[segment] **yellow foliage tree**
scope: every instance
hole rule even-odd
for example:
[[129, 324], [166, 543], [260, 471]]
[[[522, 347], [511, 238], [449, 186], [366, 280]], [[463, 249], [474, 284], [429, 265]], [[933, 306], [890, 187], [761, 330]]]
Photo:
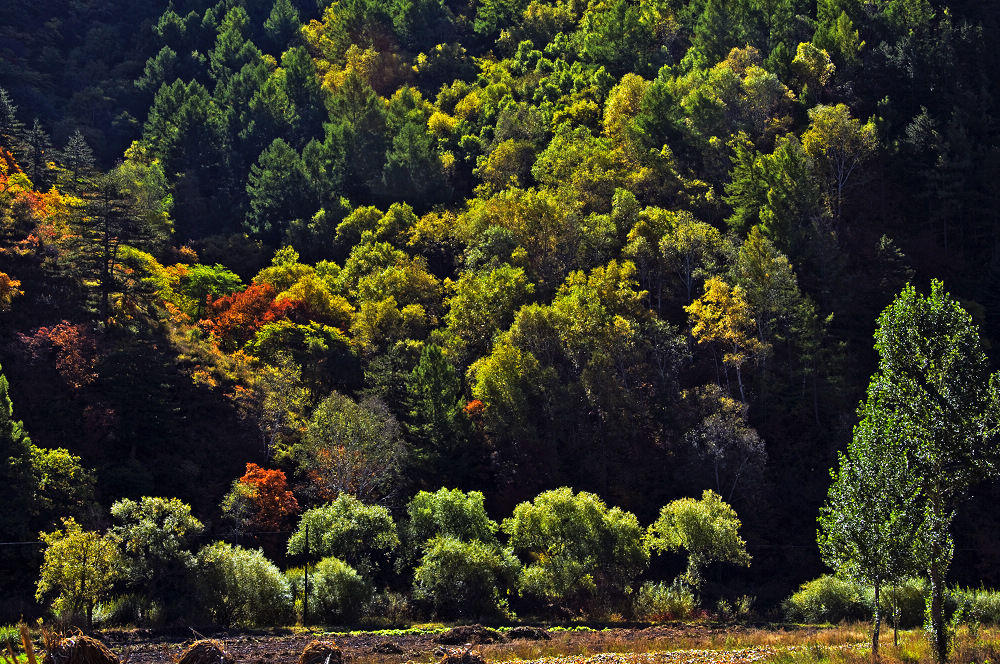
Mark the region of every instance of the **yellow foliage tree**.
[[21, 283], [20, 281], [11, 277], [4, 272], [0, 272], [0, 311], [7, 309], [10, 305], [15, 297], [23, 295], [23, 291], [20, 289]]
[[40, 601], [51, 597], [54, 610], [64, 617], [84, 612], [89, 630], [92, 625], [93, 608], [96, 604], [109, 598], [109, 594], [121, 573], [121, 553], [117, 540], [112, 536], [84, 530], [72, 517], [62, 519], [63, 529], [39, 534], [46, 546], [35, 597]]
[[817, 170], [826, 182], [828, 200], [835, 219], [839, 221], [845, 192], [852, 179], [857, 180], [856, 172], [861, 165], [873, 156], [878, 144], [875, 124], [870, 120], [862, 126], [859, 120], [851, 116], [850, 110], [844, 103], [830, 106], [821, 105], [809, 110], [810, 128], [802, 135], [802, 145], [806, 153], [812, 158]]
[[692, 334], [700, 344], [716, 344], [723, 349], [723, 366], [735, 368], [741, 399], [745, 400], [744, 386], [742, 380], [741, 367], [747, 360], [767, 353], [769, 347], [761, 343], [755, 334], [756, 323], [742, 288], [731, 286], [717, 276], [706, 280], [704, 295], [685, 307], [692, 324]]

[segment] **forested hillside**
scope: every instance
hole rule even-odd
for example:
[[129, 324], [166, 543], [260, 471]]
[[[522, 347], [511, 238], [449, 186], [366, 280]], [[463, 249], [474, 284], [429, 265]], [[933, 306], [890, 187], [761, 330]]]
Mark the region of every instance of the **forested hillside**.
[[[594, 493], [649, 525], [668, 502], [711, 489], [738, 512], [753, 566], [709, 571], [705, 594], [754, 595], [768, 608], [823, 570], [816, 544], [817, 516], [877, 360], [872, 344], [878, 315], [910, 281], [924, 292], [935, 277], [972, 313], [991, 360], [1000, 331], [1000, 118], [995, 108], [1000, 78], [1000, 17], [989, 2], [912, 0], [174, 0], [0, 2], [0, 568], [0, 617], [36, 614], [35, 585], [42, 556], [36, 540], [71, 516], [89, 529], [124, 528], [145, 495], [188, 503], [186, 537], [259, 547], [280, 566], [303, 552], [287, 539], [303, 511], [349, 495], [405, 521], [414, 495], [443, 487], [483, 491], [487, 514], [498, 521], [546, 490], [566, 487]], [[958, 513], [953, 581], [1000, 585], [999, 488], [986, 483]], [[406, 565], [372, 566], [361, 575], [387, 587], [405, 586]], [[661, 579], [683, 570], [682, 558], [656, 558]]]

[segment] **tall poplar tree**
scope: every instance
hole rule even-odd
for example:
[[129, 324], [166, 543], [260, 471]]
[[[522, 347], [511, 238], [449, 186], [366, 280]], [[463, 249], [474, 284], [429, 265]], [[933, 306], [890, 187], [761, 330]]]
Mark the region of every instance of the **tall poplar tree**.
[[969, 313], [945, 291], [943, 282], [934, 280], [926, 297], [909, 284], [879, 318], [875, 347], [880, 356], [879, 367], [873, 379], [882, 386], [878, 409], [894, 419], [905, 432], [905, 451], [914, 461], [913, 472], [925, 505], [923, 529], [930, 589], [927, 604], [927, 624], [937, 662], [946, 662], [949, 647], [944, 604], [946, 578], [954, 549], [950, 528], [957, 508], [968, 496], [972, 485], [996, 474], [1000, 453], [994, 442], [1000, 427], [1000, 374], [991, 374], [978, 332]]
[[826, 502], [820, 511], [818, 541], [823, 561], [841, 575], [874, 590], [874, 612], [872, 630], [873, 659], [878, 659], [881, 616], [880, 596], [882, 588], [915, 571], [921, 556], [916, 554], [917, 537], [923, 520], [923, 505], [918, 474], [914, 473], [916, 462], [906, 443], [912, 434], [885, 404], [887, 384], [877, 375], [869, 387], [866, 401], [860, 408], [861, 422], [856, 426], [846, 454], [839, 454], [839, 466], [831, 472], [833, 480]]

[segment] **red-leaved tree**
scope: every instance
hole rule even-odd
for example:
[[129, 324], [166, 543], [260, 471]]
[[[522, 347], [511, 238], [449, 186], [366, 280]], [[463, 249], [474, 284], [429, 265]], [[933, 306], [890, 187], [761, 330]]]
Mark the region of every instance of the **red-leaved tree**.
[[274, 299], [278, 292], [269, 283], [252, 284], [244, 291], [213, 299], [209, 296], [202, 326], [216, 338], [221, 349], [230, 352], [241, 348], [252, 339], [258, 330], [266, 324], [286, 319], [305, 323], [310, 318], [305, 304], [299, 300], [291, 298]]
[[294, 494], [288, 488], [285, 472], [276, 469], [272, 470], [263, 468], [254, 463], [247, 463], [245, 475], [237, 481], [249, 505], [249, 510], [247, 526], [251, 529], [273, 532], [282, 530], [289, 518], [298, 512], [299, 506]]
[[86, 326], [63, 321], [53, 327], [40, 327], [30, 335], [18, 334], [19, 339], [29, 350], [34, 361], [43, 361], [50, 359], [54, 362], [56, 370], [71, 388], [78, 389], [93, 382], [97, 377], [96, 369], [97, 361], [96, 337]]

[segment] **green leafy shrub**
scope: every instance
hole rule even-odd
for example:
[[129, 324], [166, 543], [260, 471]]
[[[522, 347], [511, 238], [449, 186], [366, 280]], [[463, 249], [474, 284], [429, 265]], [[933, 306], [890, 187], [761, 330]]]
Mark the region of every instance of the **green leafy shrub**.
[[198, 555], [198, 564], [202, 605], [208, 616], [214, 624], [227, 627], [256, 627], [286, 624], [292, 616], [292, 594], [289, 582], [273, 563], [258, 550], [251, 550], [221, 542], [215, 542], [201, 549]]
[[94, 618], [96, 622], [105, 625], [139, 625], [149, 618], [144, 612], [148, 602], [144, 597], [135, 593], [128, 593], [115, 596], [95, 608]]
[[642, 542], [642, 530], [635, 516], [616, 507], [610, 510], [598, 496], [585, 492], [573, 493], [572, 489], [564, 487], [542, 493], [532, 501], [518, 504], [512, 517], [503, 521], [502, 528], [510, 537], [510, 544], [516, 552], [532, 562], [522, 569], [519, 585], [525, 594], [576, 609], [595, 609], [595, 600], [605, 604], [621, 602], [628, 596], [632, 582], [648, 565], [648, 553]]
[[363, 608], [374, 596], [369, 584], [354, 568], [336, 557], [330, 556], [321, 560], [310, 574], [309, 587], [310, 617], [316, 617], [329, 623], [344, 624], [356, 620], [362, 613]]
[[847, 620], [863, 620], [869, 618], [871, 612], [864, 599], [863, 594], [855, 584], [831, 575], [825, 575], [801, 585], [799, 590], [786, 600], [783, 607], [787, 618], [793, 621], [811, 623], [835, 623]]
[[420, 549], [431, 539], [440, 535], [466, 541], [477, 540], [488, 544], [496, 541], [497, 523], [490, 519], [485, 510], [483, 493], [477, 491], [463, 492], [457, 489], [450, 490], [443, 488], [433, 493], [422, 491], [416, 494], [407, 505], [408, 519], [406, 530], [407, 538], [413, 547]]
[[193, 549], [196, 539], [204, 529], [203, 524], [193, 516], [190, 506], [175, 498], [143, 497], [138, 501], [124, 499], [113, 503], [110, 510], [115, 524], [108, 533], [121, 543], [122, 567], [126, 590], [147, 599], [145, 614], [147, 622], [155, 615], [159, 621], [169, 621], [191, 615], [194, 596], [196, 559]]
[[746, 550], [746, 544], [739, 535], [741, 523], [734, 509], [712, 491], [706, 490], [700, 500], [688, 498], [673, 501], [662, 508], [658, 520], [649, 528], [647, 541], [651, 550], [669, 551], [684, 550], [688, 555], [688, 565], [680, 580], [696, 589], [702, 584], [704, 568], [715, 561], [722, 561], [749, 567], [751, 559]]
[[13, 624], [7, 625], [0, 625], [0, 644], [5, 645], [9, 643], [16, 649], [17, 648], [16, 644], [20, 643], [20, 634], [18, 626]]
[[698, 603], [697, 599], [689, 587], [676, 581], [672, 584], [647, 582], [642, 585], [635, 599], [635, 613], [637, 618], [654, 622], [659, 622], [671, 620], [685, 620], [694, 616]]
[[754, 606], [756, 599], [754, 596], [744, 595], [736, 599], [734, 606], [734, 610], [735, 618], [739, 620], [748, 620], [755, 616]]
[[388, 510], [381, 506], [364, 504], [349, 494], [342, 494], [330, 504], [305, 511], [296, 530], [288, 541], [288, 554], [299, 555], [306, 552], [306, 527], [310, 528], [308, 547], [311, 555], [336, 557], [344, 561], [370, 580], [385, 567], [385, 562], [400, 543], [395, 524]]
[[[928, 589], [926, 579], [915, 577], [904, 579], [899, 585], [884, 587], [881, 596], [882, 614], [891, 625], [894, 621], [894, 617], [898, 611], [898, 626], [903, 629], [915, 628], [921, 626], [924, 620], [926, 594]], [[873, 600], [873, 591], [869, 588], [864, 595], [870, 611]]]
[[122, 562], [121, 549], [114, 535], [85, 530], [71, 517], [62, 519], [63, 528], [39, 534], [45, 546], [35, 597], [38, 601], [50, 600], [53, 612], [63, 620], [85, 618], [88, 629], [92, 627], [94, 609], [108, 598], [120, 576]]
[[496, 618], [507, 617], [507, 598], [516, 581], [520, 565], [510, 551], [476, 540], [466, 542], [452, 537], [436, 537], [428, 542], [414, 577], [414, 599], [431, 605], [438, 616], [455, 617]]
[[386, 590], [375, 594], [364, 610], [365, 615], [377, 619], [382, 623], [388, 625], [410, 624], [415, 620], [414, 609], [407, 593]]
[[1000, 625], [1000, 592], [983, 588], [978, 589], [959, 589], [955, 591], [956, 598], [964, 610], [964, 621], [969, 622], [977, 622], [989, 625]]

